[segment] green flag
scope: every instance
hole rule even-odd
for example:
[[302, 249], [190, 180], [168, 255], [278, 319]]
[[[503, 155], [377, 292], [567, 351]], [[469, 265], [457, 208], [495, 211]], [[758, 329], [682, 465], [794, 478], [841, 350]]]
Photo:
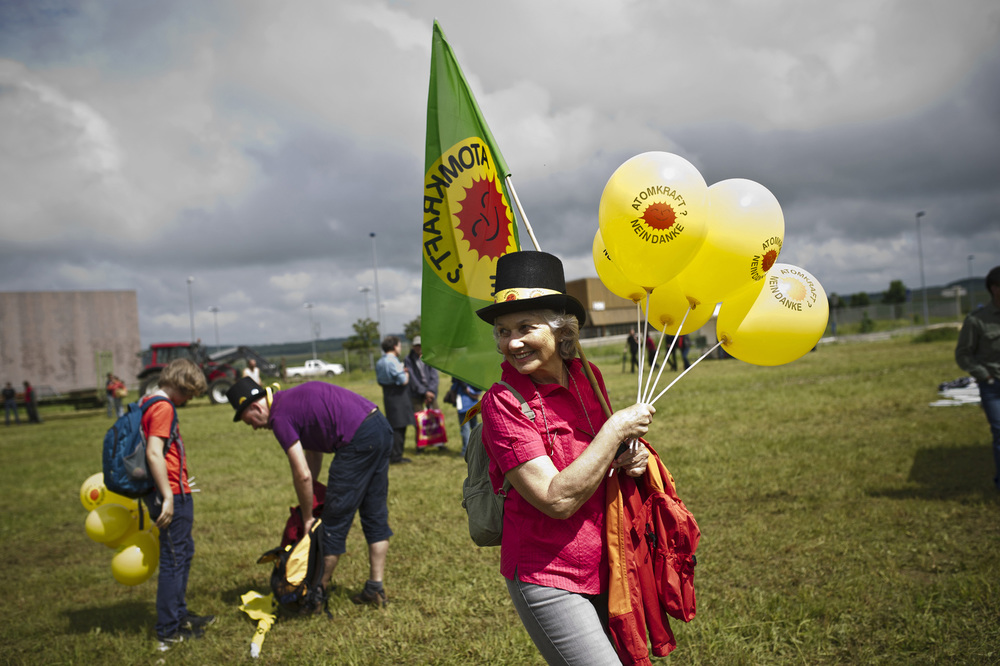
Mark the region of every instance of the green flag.
[[497, 258], [519, 249], [517, 227], [505, 178], [510, 173], [439, 24], [434, 22], [427, 118], [423, 215], [421, 329], [423, 361], [478, 388], [487, 388], [499, 378], [500, 359], [490, 326], [477, 317], [475, 311], [492, 303], [493, 287]]

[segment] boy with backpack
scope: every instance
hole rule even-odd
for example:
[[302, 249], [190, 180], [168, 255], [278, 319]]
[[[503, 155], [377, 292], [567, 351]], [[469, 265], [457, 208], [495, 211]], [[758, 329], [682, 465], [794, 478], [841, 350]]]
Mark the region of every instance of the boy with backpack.
[[207, 389], [204, 374], [196, 364], [186, 359], [177, 359], [168, 364], [161, 374], [157, 391], [141, 399], [140, 405], [153, 401], [142, 415], [141, 427], [146, 439], [146, 461], [156, 489], [143, 498], [159, 530], [160, 551], [156, 606], [157, 613], [156, 632], [159, 639], [159, 651], [166, 651], [175, 644], [202, 636], [205, 627], [215, 621], [214, 616], [198, 616], [189, 611], [186, 604], [186, 589], [194, 548], [192, 533], [193, 517], [193, 503], [187, 468], [184, 444], [179, 431], [176, 409]]

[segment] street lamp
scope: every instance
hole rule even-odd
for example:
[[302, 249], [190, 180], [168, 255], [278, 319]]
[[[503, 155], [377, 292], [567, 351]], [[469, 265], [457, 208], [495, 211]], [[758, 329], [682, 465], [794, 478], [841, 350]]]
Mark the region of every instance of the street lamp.
[[370, 236], [372, 240], [373, 263], [374, 275], [374, 282], [376, 306], [377, 324], [377, 338], [381, 340], [382, 323], [381, 312], [381, 308], [378, 283], [378, 266], [376, 248], [375, 233], [371, 231]]
[[192, 284], [194, 281], [194, 276], [188, 276], [187, 281], [189, 301], [190, 324], [191, 330], [191, 342], [194, 343], [196, 338], [195, 337], [194, 316], [193, 307]]
[[310, 338], [312, 346], [312, 358], [316, 359], [317, 357], [315, 339], [315, 327], [313, 321], [313, 312], [314, 304], [308, 302], [303, 305], [309, 311], [310, 329]]
[[220, 351], [219, 331], [218, 326], [218, 319], [217, 315], [220, 310], [218, 307], [213, 305], [208, 308], [209, 312], [213, 313], [214, 317], [214, 322], [216, 342], [216, 352]]
[[371, 290], [371, 287], [365, 286], [361, 286], [363, 287], [359, 287], [359, 291], [364, 294], [366, 311], [366, 319], [370, 319], [369, 305], [368, 298], [368, 294]]
[[927, 296], [924, 274], [922, 246], [920, 220], [925, 214], [924, 210], [916, 212], [916, 221], [918, 244], [918, 249], [921, 281], [921, 285], [923, 300], [923, 310], [924, 326], [929, 325], [929, 320]]

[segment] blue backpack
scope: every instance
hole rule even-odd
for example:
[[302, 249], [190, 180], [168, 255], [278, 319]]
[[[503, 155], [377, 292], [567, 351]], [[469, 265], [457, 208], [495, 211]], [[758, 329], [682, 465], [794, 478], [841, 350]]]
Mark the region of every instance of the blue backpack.
[[[111, 491], [130, 498], [142, 498], [155, 488], [155, 483], [149, 471], [146, 459], [146, 438], [142, 431], [141, 420], [144, 413], [152, 404], [165, 400], [173, 406], [168, 399], [162, 396], [153, 396], [141, 405], [137, 402], [129, 404], [126, 413], [122, 415], [106, 433], [103, 446], [103, 464], [104, 484]], [[176, 409], [174, 409], [171, 430], [171, 437], [167, 444], [172, 446], [177, 423]]]

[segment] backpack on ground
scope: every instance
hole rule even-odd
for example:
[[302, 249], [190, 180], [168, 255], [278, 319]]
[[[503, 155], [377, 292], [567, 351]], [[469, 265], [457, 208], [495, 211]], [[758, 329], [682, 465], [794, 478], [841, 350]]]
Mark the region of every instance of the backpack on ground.
[[317, 518], [307, 533], [296, 543], [278, 547], [266, 552], [258, 559], [258, 563], [274, 563], [270, 584], [275, 599], [283, 610], [294, 615], [303, 615], [315, 613], [322, 610], [332, 619], [328, 609], [328, 601], [322, 581], [324, 566], [324, 551], [322, 543], [322, 520]]
[[[502, 537], [504, 502], [511, 483], [505, 479], [500, 493], [494, 492], [489, 473], [489, 460], [482, 439], [482, 422], [480, 421], [471, 432], [466, 450], [467, 476], [463, 484], [463, 506], [467, 511], [470, 535], [475, 544], [482, 547], [500, 545]], [[506, 387], [519, 401], [522, 413], [533, 422], [536, 416], [528, 403], [515, 389], [505, 382], [498, 382]]]
[[146, 495], [155, 488], [155, 483], [149, 471], [146, 459], [146, 447], [147, 441], [141, 426], [141, 419], [146, 410], [154, 403], [164, 401], [170, 403], [173, 410], [173, 418], [171, 426], [171, 436], [167, 443], [168, 449], [173, 443], [173, 435], [176, 430], [177, 421], [176, 410], [167, 398], [162, 396], [153, 396], [141, 405], [137, 402], [129, 404], [126, 413], [117, 419], [105, 435], [103, 447], [103, 466], [104, 484], [111, 491], [130, 498], [137, 499]]

